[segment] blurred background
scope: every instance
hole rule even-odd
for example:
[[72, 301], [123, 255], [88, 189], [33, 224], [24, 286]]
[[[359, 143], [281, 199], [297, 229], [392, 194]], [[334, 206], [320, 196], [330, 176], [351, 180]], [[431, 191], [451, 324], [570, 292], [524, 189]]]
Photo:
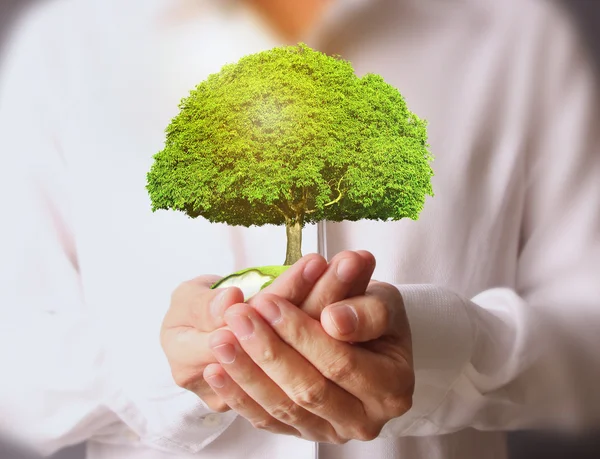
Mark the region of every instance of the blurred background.
[[[562, 437], [555, 434], [532, 432], [519, 432], [509, 434], [509, 443], [511, 454], [511, 459], [528, 459], [533, 458], [556, 459], [600, 459], [600, 433], [591, 433], [585, 436], [577, 437]], [[600, 75], [600, 0], [556, 0], [561, 2], [567, 14], [572, 15], [579, 27], [580, 32], [588, 46], [595, 61], [597, 71]], [[0, 0], [0, 66], [1, 62], [3, 45], [9, 36], [12, 24], [25, 7], [35, 2], [40, 2], [45, 0]], [[85, 455], [84, 446], [76, 446], [55, 454], [52, 459], [83, 459]], [[9, 445], [0, 441], [0, 459], [33, 459], [17, 451]]]

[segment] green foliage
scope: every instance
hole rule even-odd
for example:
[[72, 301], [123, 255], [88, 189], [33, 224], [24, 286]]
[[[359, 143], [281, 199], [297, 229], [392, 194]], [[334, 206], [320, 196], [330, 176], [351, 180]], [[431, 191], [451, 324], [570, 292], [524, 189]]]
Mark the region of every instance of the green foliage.
[[200, 84], [180, 103], [180, 112], [167, 128], [165, 148], [154, 156], [155, 161], [147, 177], [152, 209], [170, 209], [182, 211], [193, 217], [202, 216], [210, 221], [245, 226], [271, 224], [278, 225], [298, 221], [303, 225], [325, 219], [333, 221], [368, 219], [397, 220], [406, 217], [417, 219], [427, 195], [433, 196], [431, 185], [432, 170], [429, 164], [432, 158], [428, 150], [426, 122], [409, 111], [402, 95], [379, 76], [371, 74], [358, 78], [349, 62], [314, 51], [305, 45], [276, 48], [244, 57], [235, 64], [227, 65]]

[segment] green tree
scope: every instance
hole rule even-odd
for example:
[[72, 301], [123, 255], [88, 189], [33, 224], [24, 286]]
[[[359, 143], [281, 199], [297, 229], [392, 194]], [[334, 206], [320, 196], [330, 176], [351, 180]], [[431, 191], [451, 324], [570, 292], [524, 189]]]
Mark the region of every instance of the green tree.
[[357, 78], [350, 63], [337, 57], [331, 57], [300, 44], [296, 46], [280, 47], [244, 57], [234, 64], [227, 65], [198, 85], [180, 104], [180, 111], [167, 128], [165, 148], [154, 156], [155, 160], [147, 177], [153, 211], [167, 209], [182, 211], [193, 218], [201, 216], [211, 221], [244, 226], [285, 225], [287, 234], [286, 266], [301, 258], [301, 238], [303, 225], [326, 219], [330, 221], [382, 220], [417, 219], [427, 195], [433, 196], [431, 184], [432, 170], [429, 164], [432, 158], [428, 150], [426, 122], [410, 112], [401, 93], [374, 73]]

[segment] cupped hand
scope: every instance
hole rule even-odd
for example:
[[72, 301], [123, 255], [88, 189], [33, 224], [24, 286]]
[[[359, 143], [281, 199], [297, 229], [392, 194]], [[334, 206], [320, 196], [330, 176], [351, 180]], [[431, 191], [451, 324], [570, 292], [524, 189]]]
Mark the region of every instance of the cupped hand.
[[[205, 275], [182, 283], [173, 292], [169, 309], [163, 321], [160, 334], [162, 346], [170, 365], [172, 374], [176, 384], [195, 393], [214, 411], [221, 412], [230, 409], [203, 379], [203, 372], [207, 365], [217, 362], [208, 344], [208, 337], [211, 332], [228, 326], [223, 319], [223, 314], [231, 305], [243, 302], [243, 292], [234, 286], [224, 289], [213, 289], [209, 287], [221, 278], [214, 275]], [[292, 278], [285, 274], [268, 288], [290, 302], [304, 302], [309, 296], [314, 304], [324, 300], [311, 292], [316, 282], [328, 268], [327, 260], [317, 255], [309, 255], [298, 261], [291, 269]], [[346, 271], [346, 281], [338, 281], [345, 285], [349, 275], [358, 275], [362, 265], [354, 260], [350, 267], [351, 272]], [[334, 298], [343, 299], [348, 286], [338, 288]], [[331, 297], [331, 292], [326, 292], [327, 298]]]
[[205, 366], [216, 361], [209, 345], [209, 333], [226, 326], [222, 315], [228, 307], [243, 301], [243, 293], [239, 288], [209, 289], [221, 277], [213, 275], [205, 275], [182, 283], [173, 292], [169, 309], [163, 321], [160, 334], [161, 344], [169, 362], [174, 380], [176, 384], [195, 393], [214, 411], [221, 412], [230, 409], [213, 391], [202, 376]]
[[[377, 436], [386, 422], [405, 413], [411, 407], [414, 384], [410, 332], [400, 293], [391, 285], [367, 280], [368, 288], [361, 294], [347, 298], [348, 292], [363, 290], [360, 277], [370, 265], [368, 252], [360, 254], [347, 252], [337, 258], [317, 280], [309, 280], [316, 284], [308, 293], [303, 288], [302, 274], [310, 267], [308, 261], [302, 269], [293, 266], [283, 277], [245, 304], [236, 304], [227, 309], [224, 319], [230, 330], [218, 330], [210, 336], [210, 345], [219, 363], [208, 365], [204, 372], [205, 379], [226, 404], [258, 428], [278, 433], [295, 435], [310, 440], [340, 444], [352, 439], [369, 440]], [[340, 284], [339, 267], [341, 260], [350, 258], [355, 264], [355, 280]], [[339, 322], [345, 316], [345, 326]], [[311, 312], [298, 308], [299, 304]], [[320, 314], [317, 319], [310, 316]]]

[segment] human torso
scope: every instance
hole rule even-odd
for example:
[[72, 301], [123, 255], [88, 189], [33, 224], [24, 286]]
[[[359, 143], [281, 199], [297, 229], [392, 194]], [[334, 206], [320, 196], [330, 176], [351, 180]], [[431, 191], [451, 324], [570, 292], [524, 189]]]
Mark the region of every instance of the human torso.
[[[152, 213], [145, 185], [153, 155], [162, 148], [165, 127], [177, 111], [178, 101], [209, 74], [247, 54], [280, 44], [238, 9], [190, 8], [191, 13], [181, 22], [164, 20], [165, 0], [154, 0], [143, 5], [123, 7], [122, 15], [114, 17], [108, 4], [80, 7], [78, 13], [90, 20], [84, 25], [69, 25], [64, 37], [74, 39], [65, 60], [67, 106], [61, 146], [73, 177], [76, 242], [86, 300], [118, 335], [141, 329], [129, 351], [134, 362], [148, 346], [156, 346], [156, 330], [137, 326], [140, 317], [157, 324], [167, 308], [171, 291], [182, 281], [206, 273], [226, 274], [247, 266], [283, 263], [286, 233], [283, 227], [231, 227], [164, 211]], [[507, 92], [507, 82], [522, 63], [506, 64], [508, 42], [500, 41], [485, 10], [466, 5], [463, 12], [439, 5], [434, 13], [414, 2], [384, 2], [354, 14], [307, 44], [350, 60], [358, 74], [378, 73], [403, 93], [411, 110], [429, 121], [429, 144], [434, 157], [434, 197], [428, 199], [420, 219], [394, 222], [367, 221], [326, 224], [328, 257], [344, 249], [367, 249], [378, 259], [374, 279], [393, 283], [430, 283], [443, 285], [468, 297], [490, 287], [514, 285], [524, 188], [523, 153], [526, 126], [510, 118], [517, 104]], [[439, 438], [414, 438], [319, 448], [319, 459], [371, 457], [504, 457], [503, 435], [467, 431]], [[197, 457], [261, 458], [266, 457], [305, 458], [317, 455], [317, 447], [309, 442], [256, 431], [240, 418]], [[91, 443], [90, 459], [172, 457], [137, 445], [119, 447]], [[317, 252], [317, 227], [308, 225], [303, 231], [303, 253]]]

